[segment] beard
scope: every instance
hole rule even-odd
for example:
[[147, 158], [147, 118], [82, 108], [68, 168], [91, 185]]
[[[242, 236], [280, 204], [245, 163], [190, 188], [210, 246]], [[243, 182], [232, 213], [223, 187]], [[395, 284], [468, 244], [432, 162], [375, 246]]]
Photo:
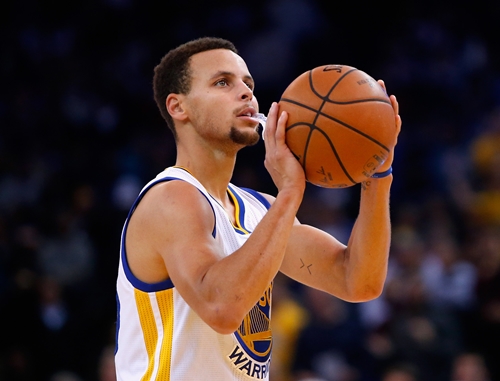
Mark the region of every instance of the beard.
[[241, 145], [247, 146], [251, 146], [255, 145], [259, 141], [260, 137], [257, 131], [258, 126], [254, 130], [241, 132], [242, 131], [232, 126], [229, 135], [230, 139], [235, 143]]

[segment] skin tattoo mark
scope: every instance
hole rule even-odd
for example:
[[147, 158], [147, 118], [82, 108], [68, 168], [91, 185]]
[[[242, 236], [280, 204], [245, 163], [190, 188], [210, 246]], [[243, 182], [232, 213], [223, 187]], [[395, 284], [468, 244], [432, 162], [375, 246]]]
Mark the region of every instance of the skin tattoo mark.
[[[312, 265], [313, 264], [309, 264], [307, 267], [308, 272], [311, 274], [312, 274], [310, 268]], [[300, 260], [302, 264], [303, 265], [299, 268], [302, 268], [306, 266], [302, 259], [300, 259]]]

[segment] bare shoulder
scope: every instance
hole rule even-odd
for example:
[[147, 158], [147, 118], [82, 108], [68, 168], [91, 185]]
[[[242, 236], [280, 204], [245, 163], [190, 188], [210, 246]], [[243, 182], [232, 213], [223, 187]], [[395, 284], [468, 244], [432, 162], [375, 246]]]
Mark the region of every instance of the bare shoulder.
[[[182, 180], [173, 180], [155, 185], [147, 192], [139, 204], [132, 217], [130, 223], [137, 226], [138, 230], [143, 230], [147, 229], [147, 232], [162, 232], [161, 236], [167, 235], [171, 232], [175, 232], [180, 227], [188, 230], [190, 225], [194, 224], [199, 228], [202, 223], [206, 222], [208, 227], [213, 227], [213, 212], [209, 203], [204, 195], [194, 185]], [[152, 239], [151, 234], [147, 234]], [[168, 226], [168, 230], [164, 229]]]
[[159, 219], [163, 221], [177, 220], [187, 216], [193, 213], [199, 215], [208, 212], [212, 213], [210, 205], [207, 201], [206, 197], [193, 185], [183, 180], [171, 180], [155, 185], [148, 191], [139, 205], [135, 213], [142, 214], [149, 220], [155, 221]]
[[210, 237], [215, 223], [212, 209], [204, 195], [194, 186], [186, 181], [178, 180], [172, 180], [155, 185], [146, 193], [134, 212], [130, 220], [126, 240], [126, 250], [130, 268], [139, 279], [145, 282], [158, 282], [166, 279], [170, 276], [165, 264], [165, 256], [176, 252], [178, 248], [192, 243], [194, 234], [199, 238]]

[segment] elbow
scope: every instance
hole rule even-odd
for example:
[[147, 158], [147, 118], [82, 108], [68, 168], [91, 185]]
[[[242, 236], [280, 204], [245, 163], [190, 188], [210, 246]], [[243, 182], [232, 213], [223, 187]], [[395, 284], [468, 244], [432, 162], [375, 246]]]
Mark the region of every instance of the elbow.
[[376, 299], [382, 295], [383, 289], [383, 284], [366, 284], [363, 286], [351, 291], [348, 298], [348, 302], [356, 303], [367, 302]]
[[226, 335], [234, 333], [240, 326], [244, 318], [244, 314], [238, 313], [234, 307], [229, 306], [223, 307], [225, 306], [213, 306], [210, 311], [203, 319], [213, 330], [220, 334]]
[[377, 299], [377, 298], [381, 296], [383, 289], [383, 287], [379, 287], [375, 288], [370, 288], [366, 290], [360, 295], [359, 296], [359, 302], [366, 302]]
[[213, 321], [209, 323], [208, 323], [213, 330], [220, 334], [225, 335], [231, 334], [235, 332], [239, 327], [241, 323], [237, 324], [233, 324], [235, 323], [227, 320], [221, 320], [219, 321]]

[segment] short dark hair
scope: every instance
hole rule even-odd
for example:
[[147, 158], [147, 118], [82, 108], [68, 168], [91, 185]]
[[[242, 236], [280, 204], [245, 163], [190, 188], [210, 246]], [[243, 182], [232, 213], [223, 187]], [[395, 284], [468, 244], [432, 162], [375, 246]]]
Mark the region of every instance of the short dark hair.
[[166, 99], [168, 95], [172, 93], [179, 94], [189, 94], [191, 83], [190, 58], [194, 55], [206, 51], [217, 49], [227, 49], [237, 54], [238, 52], [233, 43], [225, 39], [214, 37], [203, 37], [185, 43], [171, 50], [162, 58], [160, 63], [154, 69], [153, 86], [154, 98], [162, 116], [173, 133], [175, 138], [177, 137], [173, 120], [166, 108]]

